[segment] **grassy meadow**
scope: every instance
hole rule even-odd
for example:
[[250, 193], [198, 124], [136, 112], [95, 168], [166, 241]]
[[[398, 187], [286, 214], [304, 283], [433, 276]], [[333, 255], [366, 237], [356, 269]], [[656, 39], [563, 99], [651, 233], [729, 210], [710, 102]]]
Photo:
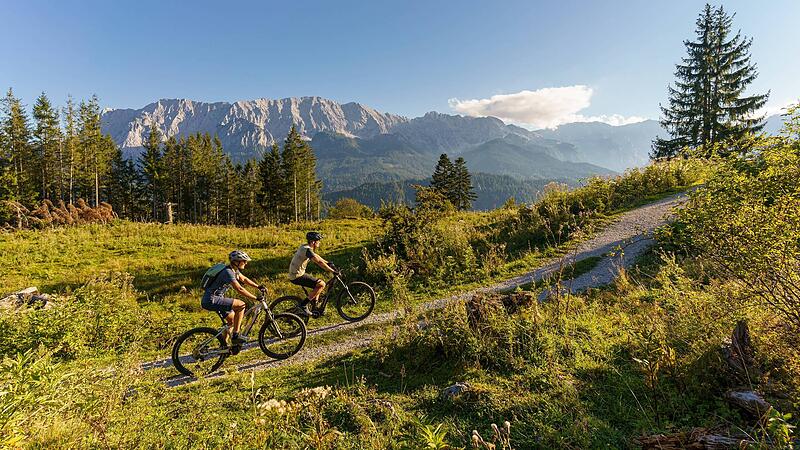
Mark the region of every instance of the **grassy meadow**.
[[[254, 258], [246, 273], [281, 294], [300, 293], [284, 279], [289, 258], [308, 228], [320, 229], [327, 237], [320, 252], [350, 273], [373, 283], [379, 292], [378, 311], [389, 311], [519, 274], [583, 239], [619, 212], [705, 180], [714, 193], [709, 204], [725, 203], [735, 212], [734, 197], [723, 192], [728, 183], [743, 183], [741, 177], [729, 177], [736, 164], [680, 161], [652, 166], [613, 180], [593, 180], [580, 190], [549, 189], [536, 205], [513, 205], [490, 212], [455, 212], [427, 215], [424, 209], [394, 210], [375, 219], [327, 220], [317, 223], [250, 229], [127, 222], [1, 234], [0, 249], [10, 262], [0, 278], [6, 291], [32, 285], [59, 295], [56, 308], [0, 314], [0, 353], [0, 444], [13, 448], [132, 448], [417, 449], [491, 448], [479, 440], [505, 448], [630, 448], [638, 436], [722, 425], [747, 432], [756, 446], [790, 441], [794, 420], [788, 414], [797, 410], [800, 364], [791, 336], [780, 327], [781, 314], [749, 298], [747, 288], [712, 268], [702, 247], [712, 231], [698, 192], [677, 223], [660, 232], [661, 245], [611, 285], [579, 296], [560, 297], [522, 307], [512, 314], [496, 309], [477, 325], [469, 320], [464, 304], [456, 303], [421, 318], [411, 313], [387, 323], [311, 337], [305, 350], [370, 332], [380, 338], [368, 348], [299, 365], [254, 372], [237, 372], [233, 367], [260, 357], [257, 349], [231, 358], [222, 366], [227, 375], [169, 389], [162, 381], [176, 374], [171, 367], [143, 371], [140, 362], [167, 356], [173, 337], [192, 326], [217, 323], [215, 316], [199, 309], [198, 281], [203, 271], [236, 247], [248, 251]], [[761, 426], [722, 400], [732, 383], [718, 351], [738, 319], [750, 322], [760, 375], [750, 383], [769, 387], [775, 409]], [[443, 399], [441, 390], [457, 381], [470, 384], [467, 394]], [[587, 272], [600, 261], [594, 257], [564, 271], [569, 277]], [[337, 320], [333, 311], [312, 326]], [[535, 294], [543, 285], [522, 286]], [[784, 158], [772, 164], [795, 164]]]

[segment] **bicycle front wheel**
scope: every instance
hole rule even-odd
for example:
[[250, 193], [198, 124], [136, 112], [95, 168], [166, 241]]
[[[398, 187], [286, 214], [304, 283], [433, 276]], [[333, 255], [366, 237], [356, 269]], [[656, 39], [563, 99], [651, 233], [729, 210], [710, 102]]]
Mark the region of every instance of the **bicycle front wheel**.
[[302, 301], [300, 297], [291, 295], [283, 296], [276, 299], [270, 304], [270, 309], [274, 314], [285, 313], [294, 314], [301, 318], [306, 325], [309, 319], [308, 316], [297, 314], [301, 307]]
[[172, 363], [180, 373], [195, 378], [207, 375], [218, 369], [229, 354], [229, 350], [222, 334], [219, 330], [206, 327], [200, 327], [189, 330], [177, 338], [172, 350]]
[[261, 328], [259, 332], [259, 345], [262, 351], [269, 357], [280, 360], [285, 359], [297, 353], [303, 346], [305, 342], [307, 332], [304, 322], [298, 316], [288, 313], [280, 313], [274, 315], [274, 321], [267, 320]]
[[365, 319], [374, 310], [376, 296], [372, 287], [365, 283], [361, 282], [353, 282], [346, 285], [346, 289], [341, 290], [336, 303], [337, 310], [340, 316], [346, 320], [352, 322], [356, 322]]

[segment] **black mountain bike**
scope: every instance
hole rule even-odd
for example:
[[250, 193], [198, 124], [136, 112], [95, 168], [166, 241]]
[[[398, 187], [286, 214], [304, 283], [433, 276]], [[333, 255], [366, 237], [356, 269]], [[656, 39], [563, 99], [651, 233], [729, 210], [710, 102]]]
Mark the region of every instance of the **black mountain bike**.
[[[243, 341], [242, 346], [257, 339], [249, 337], [254, 328], [258, 329], [258, 341], [260, 349], [268, 356], [275, 359], [285, 359], [297, 353], [303, 346], [306, 339], [306, 329], [304, 321], [294, 314], [284, 313], [273, 314], [265, 299], [266, 291], [262, 289], [261, 294], [255, 304], [245, 311], [239, 335]], [[206, 327], [200, 327], [189, 330], [177, 338], [172, 350], [172, 361], [177, 370], [187, 376], [195, 377], [207, 375], [217, 370], [228, 356], [239, 353], [240, 346], [228, 346], [226, 339], [230, 330], [223, 312], [220, 316], [223, 326], [217, 329]], [[263, 314], [265, 318], [260, 328], [254, 326]]]
[[[315, 312], [315, 317], [323, 316], [329, 300], [333, 300], [337, 311], [342, 318], [350, 322], [360, 321], [369, 316], [375, 307], [376, 296], [373, 288], [366, 283], [358, 281], [346, 283], [342, 278], [341, 272], [337, 271], [326, 284], [326, 290], [320, 295]], [[294, 313], [301, 317], [306, 324], [310, 318], [306, 315], [298, 313], [304, 300], [299, 297], [290, 295], [277, 298], [270, 304], [270, 308], [274, 311]], [[304, 286], [303, 288], [307, 297], [309, 292]]]

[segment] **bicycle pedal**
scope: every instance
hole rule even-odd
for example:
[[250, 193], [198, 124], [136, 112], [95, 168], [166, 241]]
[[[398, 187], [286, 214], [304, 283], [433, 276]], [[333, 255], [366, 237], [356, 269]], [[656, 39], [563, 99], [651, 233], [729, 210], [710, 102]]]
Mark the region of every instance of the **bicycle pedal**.
[[234, 345], [230, 347], [230, 351], [231, 355], [236, 355], [240, 352], [242, 348], [241, 345]]

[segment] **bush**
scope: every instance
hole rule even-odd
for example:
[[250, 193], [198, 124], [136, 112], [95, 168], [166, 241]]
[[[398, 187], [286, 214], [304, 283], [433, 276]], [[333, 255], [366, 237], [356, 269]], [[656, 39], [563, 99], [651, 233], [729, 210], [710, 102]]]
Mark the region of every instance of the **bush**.
[[333, 207], [328, 210], [328, 218], [334, 219], [357, 218], [370, 218], [374, 217], [374, 213], [372, 209], [354, 199], [345, 197], [338, 200]]
[[27, 352], [40, 347], [48, 350], [61, 359], [73, 359], [106, 352], [122, 353], [128, 351], [138, 343], [153, 337], [149, 315], [140, 309], [132, 285], [132, 278], [125, 273], [96, 279], [77, 289], [70, 296], [58, 298], [48, 309], [35, 309], [11, 310], [0, 313], [0, 326], [4, 331], [0, 337], [0, 356]]
[[746, 292], [745, 297], [756, 299], [782, 317], [795, 333], [800, 332], [800, 216], [800, 154], [797, 144], [779, 139], [764, 139], [753, 143], [753, 153], [730, 156], [720, 162], [718, 172], [708, 180], [705, 186], [692, 194], [690, 204], [680, 212], [678, 220], [665, 236], [675, 245], [705, 260], [715, 276], [736, 283]]

